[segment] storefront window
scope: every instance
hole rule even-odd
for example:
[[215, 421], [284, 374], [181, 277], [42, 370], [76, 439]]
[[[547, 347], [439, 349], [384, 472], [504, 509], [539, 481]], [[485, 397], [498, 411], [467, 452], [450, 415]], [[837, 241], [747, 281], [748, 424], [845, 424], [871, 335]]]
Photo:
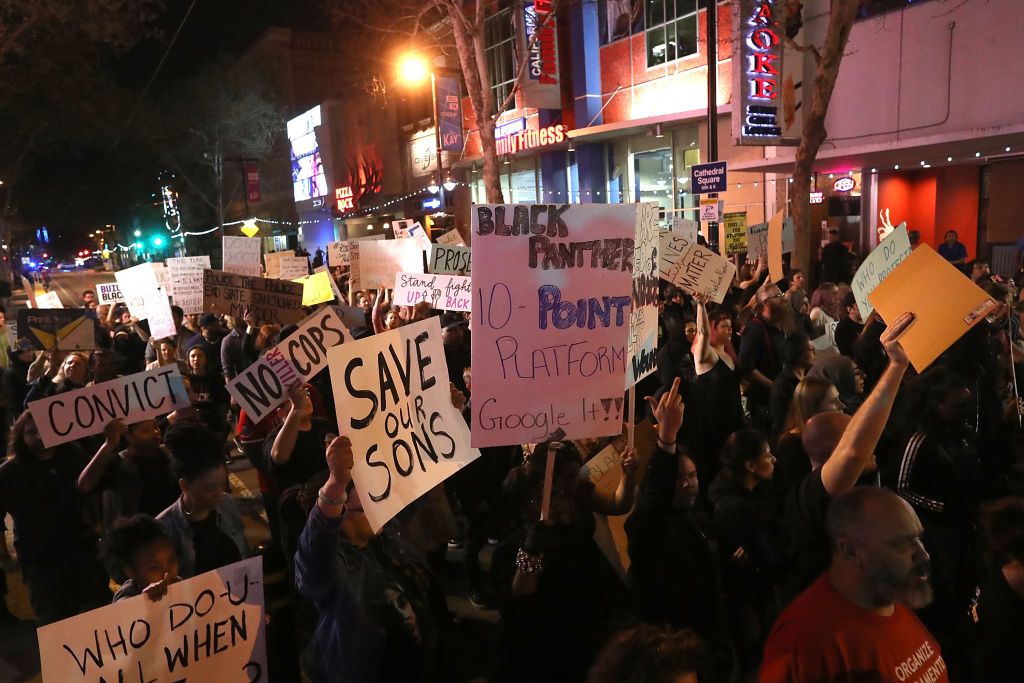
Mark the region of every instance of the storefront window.
[[485, 19], [485, 43], [490, 80], [497, 107], [501, 106], [509, 96], [515, 83], [516, 71], [513, 56], [514, 44], [510, 9], [507, 8]]
[[665, 148], [644, 152], [640, 152], [633, 155], [633, 193], [634, 201], [648, 202], [653, 201], [658, 203], [663, 209], [670, 211], [673, 207], [672, 193], [673, 185], [672, 179], [673, 171], [672, 153], [670, 148]]
[[538, 175], [536, 157], [515, 161], [504, 168], [508, 169], [508, 178], [507, 183], [508, 191], [507, 195], [511, 203], [528, 202], [539, 202], [539, 191], [541, 190]]
[[645, 37], [648, 68], [668, 63], [697, 53], [697, 0], [645, 0], [645, 18], [646, 24]]

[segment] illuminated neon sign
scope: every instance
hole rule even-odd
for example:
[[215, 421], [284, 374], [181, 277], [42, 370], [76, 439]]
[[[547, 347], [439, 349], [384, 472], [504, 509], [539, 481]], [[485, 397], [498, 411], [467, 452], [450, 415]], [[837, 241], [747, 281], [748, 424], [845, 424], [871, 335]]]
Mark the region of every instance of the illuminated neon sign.
[[848, 192], [853, 190], [856, 185], [854, 178], [850, 177], [843, 177], [836, 180], [833, 185], [833, 189], [838, 192]]
[[496, 141], [497, 154], [514, 154], [520, 151], [565, 142], [568, 130], [564, 124], [558, 124], [539, 129], [527, 130], [512, 134], [502, 139]]
[[809, 202], [811, 204], [822, 204], [824, 196], [823, 197], [823, 192], [819, 191], [810, 191]]
[[336, 204], [337, 210], [342, 212], [354, 210], [354, 194], [352, 186], [346, 186], [344, 187], [336, 188], [335, 193]]

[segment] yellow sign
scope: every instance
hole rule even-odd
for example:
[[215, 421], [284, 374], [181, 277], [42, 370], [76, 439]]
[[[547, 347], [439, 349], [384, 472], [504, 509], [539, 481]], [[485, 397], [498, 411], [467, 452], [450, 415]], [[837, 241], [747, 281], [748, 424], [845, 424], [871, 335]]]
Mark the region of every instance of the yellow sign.
[[241, 228], [241, 232], [246, 236], [251, 238], [258, 233], [259, 229], [254, 220], [249, 220], [244, 222]]
[[747, 249], [746, 224], [747, 220], [746, 211], [738, 212], [725, 213], [722, 225], [724, 235], [722, 240], [725, 248], [724, 255], [729, 255], [741, 253], [746, 253]]
[[335, 296], [330, 274], [326, 272], [317, 272], [310, 276], [293, 280], [293, 282], [299, 283], [303, 285], [303, 295], [302, 306], [310, 306], [334, 300]]

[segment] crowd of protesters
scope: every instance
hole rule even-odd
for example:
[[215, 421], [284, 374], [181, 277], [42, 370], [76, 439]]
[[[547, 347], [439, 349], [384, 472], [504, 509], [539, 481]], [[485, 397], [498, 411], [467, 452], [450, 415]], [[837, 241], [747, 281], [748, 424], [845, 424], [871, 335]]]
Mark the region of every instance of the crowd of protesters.
[[[615, 491], [603, 492], [580, 474], [590, 449], [569, 441], [486, 448], [479, 459], [409, 506], [378, 533], [372, 531], [351, 478], [352, 444], [340, 432], [327, 369], [291, 391], [283, 407], [256, 423], [232, 402], [225, 384], [294, 331], [246, 316], [187, 315], [174, 306], [175, 336], [154, 340], [123, 305], [99, 306], [89, 290], [79, 305], [95, 310], [100, 332], [92, 353], [34, 352], [0, 339], [6, 460], [0, 468], [0, 520], [13, 520], [14, 554], [0, 534], [0, 568], [20, 572], [40, 626], [131, 596], [160, 601], [170, 584], [261, 552], [265, 564], [270, 680], [352, 683], [468, 680], [457, 621], [439, 579], [451, 547], [459, 547], [468, 599], [499, 614], [491, 681], [573, 683], [781, 681], [1022, 681], [1024, 662], [1016, 646], [1024, 629], [1024, 499], [1020, 494], [1021, 406], [1013, 382], [1024, 370], [1017, 287], [977, 267], [971, 275], [1000, 305], [921, 374], [913, 370], [899, 340], [915, 316], [863, 318], [848, 285], [853, 271], [848, 250], [832, 234], [822, 256], [825, 279], [811, 293], [807, 276], [793, 269], [779, 285], [766, 283], [763, 263], [745, 264], [724, 303], [716, 305], [662, 282], [657, 372], [640, 383], [641, 414], [656, 443], [652, 453], [621, 452], [622, 476]], [[157, 419], [111, 421], [102, 434], [47, 449], [26, 406], [32, 401], [164, 365], [176, 365], [185, 379], [192, 405]], [[466, 315], [393, 305], [384, 290], [351, 292], [365, 323], [350, 330], [357, 340], [439, 315], [454, 406], [472, 421], [471, 319]], [[229, 481], [228, 463], [241, 456], [257, 470], [271, 542], [251, 549]], [[626, 582], [614, 573], [595, 540], [596, 516], [623, 516], [629, 556]], [[554, 459], [549, 518], [539, 522], [546, 467]], [[334, 270], [339, 289], [348, 296], [347, 273]]]

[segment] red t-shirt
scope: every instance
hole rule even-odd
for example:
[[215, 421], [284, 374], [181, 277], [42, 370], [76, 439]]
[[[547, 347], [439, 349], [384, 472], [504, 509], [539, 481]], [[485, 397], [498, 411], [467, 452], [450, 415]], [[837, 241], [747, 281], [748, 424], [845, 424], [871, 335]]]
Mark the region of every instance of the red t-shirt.
[[760, 683], [799, 683], [871, 681], [881, 683], [949, 683], [948, 673], [938, 644], [912, 611], [898, 603], [893, 614], [886, 617], [864, 609], [834, 590], [827, 571], [789, 605], [777, 620], [767, 641], [760, 673]]

